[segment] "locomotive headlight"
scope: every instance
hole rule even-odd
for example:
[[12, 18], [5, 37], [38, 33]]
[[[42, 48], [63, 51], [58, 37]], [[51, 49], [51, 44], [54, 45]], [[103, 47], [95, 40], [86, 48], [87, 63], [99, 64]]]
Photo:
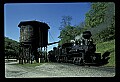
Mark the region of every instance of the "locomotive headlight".
[[76, 49], [76, 52], [80, 51], [78, 50], [80, 49]]

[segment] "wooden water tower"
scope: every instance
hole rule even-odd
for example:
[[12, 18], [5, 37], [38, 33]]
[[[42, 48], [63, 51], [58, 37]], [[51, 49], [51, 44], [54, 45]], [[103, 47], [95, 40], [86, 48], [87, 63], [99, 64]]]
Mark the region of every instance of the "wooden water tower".
[[39, 59], [40, 55], [37, 50], [40, 49], [42, 52], [42, 48], [44, 48], [44, 52], [45, 50], [47, 53], [48, 38], [48, 29], [50, 29], [50, 27], [45, 23], [37, 21], [24, 21], [20, 22], [18, 26], [20, 29], [20, 40], [19, 38], [20, 42], [20, 51], [19, 60], [20, 62], [18, 63], [29, 63], [31, 62], [32, 64], [33, 58], [37, 61], [35, 62], [38, 62], [38, 57]]

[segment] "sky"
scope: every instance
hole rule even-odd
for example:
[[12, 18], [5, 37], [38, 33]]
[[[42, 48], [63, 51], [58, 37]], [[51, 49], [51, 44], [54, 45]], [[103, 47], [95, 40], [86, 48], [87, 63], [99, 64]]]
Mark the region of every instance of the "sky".
[[[60, 31], [59, 28], [61, 24], [60, 22], [62, 21], [62, 16], [70, 16], [72, 17], [71, 26], [78, 25], [85, 20], [85, 15], [90, 9], [90, 4], [92, 3], [86, 2], [78, 2], [76, 3], [8, 3], [4, 4], [4, 36], [17, 41], [19, 42], [20, 32], [20, 28], [19, 30], [18, 24], [22, 21], [27, 21], [34, 20], [47, 23], [50, 28], [48, 34], [48, 43], [55, 42], [61, 40], [57, 37], [60, 35]], [[48, 51], [53, 49], [53, 47], [57, 47], [58, 44], [55, 44], [47, 46], [48, 50]], [[51, 33], [51, 37], [50, 35]]]

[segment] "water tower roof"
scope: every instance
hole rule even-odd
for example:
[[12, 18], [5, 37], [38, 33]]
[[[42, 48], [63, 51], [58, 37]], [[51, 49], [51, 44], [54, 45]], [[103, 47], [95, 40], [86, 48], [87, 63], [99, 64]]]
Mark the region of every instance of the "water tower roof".
[[30, 25], [34, 27], [39, 26], [37, 27], [49, 29], [51, 28], [45, 23], [33, 20], [34, 21], [21, 21], [18, 26], [19, 27], [21, 27], [23, 25]]

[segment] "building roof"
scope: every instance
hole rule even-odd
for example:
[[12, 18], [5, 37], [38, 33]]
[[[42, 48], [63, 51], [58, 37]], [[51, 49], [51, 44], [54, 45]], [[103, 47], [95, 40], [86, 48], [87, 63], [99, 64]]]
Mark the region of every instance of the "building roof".
[[50, 27], [45, 23], [33, 20], [34, 21], [21, 21], [18, 26], [19, 27], [21, 27], [23, 25], [30, 25], [34, 27], [34, 26], [38, 26], [43, 28], [43, 27], [47, 29], [50, 29]]

